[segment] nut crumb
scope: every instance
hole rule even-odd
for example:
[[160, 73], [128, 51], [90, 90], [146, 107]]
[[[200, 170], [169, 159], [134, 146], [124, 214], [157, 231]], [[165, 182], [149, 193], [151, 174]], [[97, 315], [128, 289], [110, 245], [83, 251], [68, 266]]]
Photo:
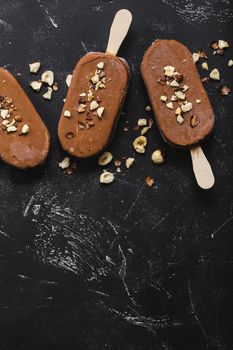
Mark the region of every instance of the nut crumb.
[[181, 114], [178, 114], [176, 118], [177, 122], [181, 125], [182, 123], [183, 125], [184, 119]]
[[99, 107], [96, 112], [99, 118], [102, 118], [105, 108], [103, 107]]
[[229, 94], [231, 91], [231, 89], [225, 85], [223, 86], [219, 89], [219, 93], [223, 96], [225, 96], [229, 95]]
[[71, 112], [67, 110], [64, 112], [64, 117], [70, 118], [71, 116]]
[[40, 81], [33, 81], [29, 83], [29, 84], [34, 91], [40, 91], [40, 90], [42, 86], [42, 82]]
[[187, 103], [181, 106], [182, 113], [183, 112], [185, 113], [191, 111], [192, 109], [192, 103], [190, 102]]
[[98, 163], [100, 166], [104, 166], [108, 164], [112, 161], [113, 157], [112, 153], [107, 151], [103, 153], [98, 159]]
[[44, 95], [43, 93], [43, 98], [49, 100], [51, 100], [52, 96], [53, 89], [50, 87], [48, 87], [48, 89], [46, 93]]
[[201, 65], [203, 70], [208, 70], [209, 68], [208, 67], [208, 63], [207, 62], [203, 62], [202, 65]]
[[163, 95], [159, 97], [161, 98], [159, 99], [163, 102], [166, 102], [168, 98], [166, 97], [168, 96]]
[[148, 106], [145, 107], [145, 110], [149, 112], [153, 109], [150, 108], [152, 107], [148, 105]]
[[166, 104], [167, 108], [173, 110], [174, 109], [173, 104], [174, 103], [170, 102]]
[[24, 134], [24, 135], [29, 133], [30, 129], [28, 124], [24, 124], [22, 128], [21, 133]]
[[109, 184], [113, 182], [114, 181], [114, 177], [113, 173], [106, 171], [104, 171], [100, 176], [100, 183], [107, 184]]
[[51, 70], [47, 70], [49, 71], [46, 71], [42, 74], [41, 79], [42, 82], [48, 84], [50, 86], [52, 86], [54, 82], [54, 74]]
[[134, 164], [135, 160], [135, 158], [130, 157], [126, 159], [125, 164], [127, 169], [128, 169]]
[[70, 158], [69, 157], [65, 157], [62, 161], [58, 163], [58, 164], [61, 169], [65, 169], [69, 167], [70, 165]]
[[156, 150], [152, 153], [151, 158], [153, 162], [153, 163], [158, 164], [160, 164], [164, 163], [165, 160], [163, 152], [159, 149]]
[[139, 118], [137, 124], [139, 126], [146, 126], [147, 124], [147, 119], [143, 118]]
[[213, 80], [220, 80], [220, 74], [219, 70], [215, 68], [215, 69], [212, 70], [210, 74], [210, 78]]
[[193, 53], [192, 55], [194, 63], [198, 62], [200, 58], [200, 54], [198, 53]]
[[136, 152], [141, 154], [145, 153], [145, 148], [147, 144], [147, 138], [144, 136], [140, 136], [136, 138], [133, 143], [133, 146]]
[[155, 182], [151, 176], [147, 176], [145, 181], [148, 187], [152, 187], [153, 186]]
[[99, 106], [98, 102], [94, 100], [92, 102], [91, 100], [90, 107], [91, 112], [92, 111], [98, 108]]
[[232, 67], [233, 65], [233, 60], [231, 58], [228, 62], [228, 67]]
[[29, 66], [30, 72], [36, 74], [39, 70], [41, 66], [41, 62], [36, 62], [29, 64]]
[[72, 74], [68, 74], [70, 75], [67, 75], [66, 79], [66, 83], [67, 87], [70, 87], [71, 82], [72, 78]]

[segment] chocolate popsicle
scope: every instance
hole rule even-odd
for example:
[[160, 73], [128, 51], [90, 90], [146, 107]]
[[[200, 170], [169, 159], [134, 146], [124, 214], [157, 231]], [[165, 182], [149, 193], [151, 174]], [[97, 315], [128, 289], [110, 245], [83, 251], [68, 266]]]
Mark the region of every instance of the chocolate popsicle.
[[116, 15], [112, 25], [107, 49], [106, 53], [96, 52], [89, 53], [79, 60], [73, 73], [72, 78], [58, 127], [58, 136], [63, 149], [72, 155], [81, 158], [85, 158], [96, 155], [108, 146], [114, 133], [117, 122], [128, 87], [130, 70], [127, 62], [123, 59], [116, 56], [118, 50], [128, 31], [132, 18], [131, 13], [126, 10], [120, 10]]
[[21, 169], [31, 168], [40, 164], [43, 163], [47, 156], [49, 149], [50, 139], [49, 132], [27, 96], [15, 78], [6, 70], [0, 67], [0, 150], [0, 158], [7, 163]]
[[214, 126], [214, 113], [205, 90], [201, 81], [190, 51], [182, 44], [174, 40], [156, 40], [148, 49], [145, 54], [141, 66], [142, 76], [156, 117], [156, 121], [162, 135], [167, 142], [175, 147], [186, 148], [190, 149], [192, 157], [194, 171], [198, 184], [203, 188], [209, 188], [213, 186], [214, 182], [213, 174], [209, 164], [198, 144], [210, 134]]

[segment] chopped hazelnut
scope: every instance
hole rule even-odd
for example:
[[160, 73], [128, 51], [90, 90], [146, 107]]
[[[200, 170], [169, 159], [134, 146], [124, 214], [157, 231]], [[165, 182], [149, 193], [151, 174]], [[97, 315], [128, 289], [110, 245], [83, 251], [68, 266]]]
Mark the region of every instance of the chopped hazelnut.
[[174, 109], [173, 104], [174, 103], [170, 102], [166, 104], [167, 108], [173, 110]]
[[79, 112], [77, 113], [81, 113], [85, 112], [86, 108], [86, 104], [81, 103], [78, 107], [77, 111]]
[[231, 89], [225, 85], [226, 86], [222, 86], [219, 90], [219, 92], [222, 96], [226, 96], [230, 94], [229, 93], [231, 92]]
[[182, 113], [181, 109], [182, 108], [178, 107], [175, 112], [176, 115], [178, 115]]
[[72, 74], [68, 74], [70, 75], [67, 75], [66, 79], [66, 83], [67, 87], [70, 87], [71, 82], [72, 78]]
[[97, 65], [98, 70], [99, 69], [103, 69], [104, 67], [104, 62], [99, 62]]
[[192, 128], [196, 127], [200, 122], [199, 117], [198, 117], [194, 115], [192, 115], [190, 119], [190, 124]]
[[58, 83], [56, 82], [55, 82], [52, 87], [53, 91], [57, 92], [59, 89]]
[[150, 112], [151, 110], [151, 106], [146, 106], [145, 109], [146, 111]]
[[146, 180], [145, 181], [148, 187], [152, 187], [153, 186], [155, 182], [151, 176], [147, 176]]
[[145, 148], [147, 144], [147, 138], [144, 136], [140, 136], [136, 138], [133, 143], [133, 146], [137, 153], [145, 153]]
[[51, 87], [50, 86], [45, 94], [43, 94], [43, 98], [49, 100], [51, 100], [52, 96], [52, 93], [53, 91]]
[[218, 47], [221, 49], [229, 48], [229, 46], [228, 42], [227, 42], [223, 40], [219, 40], [218, 43]]
[[173, 76], [174, 79], [179, 83], [181, 83], [183, 80], [183, 74], [178, 73], [180, 72], [175, 72]]
[[189, 86], [188, 85], [184, 85], [182, 89], [183, 92], [185, 92], [189, 90]]
[[7, 132], [9, 133], [18, 131], [17, 130], [17, 126], [16, 128], [13, 124], [12, 126], [7, 127]]
[[106, 151], [106, 152], [103, 153], [98, 159], [98, 163], [100, 166], [104, 166], [108, 164], [112, 161], [113, 157], [112, 153]]
[[228, 67], [232, 67], [233, 65], [233, 60], [231, 58], [228, 62]]
[[64, 112], [64, 117], [70, 118], [71, 116], [71, 112], [67, 110]]
[[126, 159], [125, 164], [127, 169], [128, 169], [134, 164], [135, 160], [135, 158], [132, 158], [130, 157]]
[[170, 99], [173, 103], [174, 102], [177, 101], [177, 97], [174, 95], [172, 95]]
[[200, 54], [198, 53], [193, 53], [192, 55], [194, 63], [198, 62], [198, 61], [200, 58]]
[[37, 91], [41, 91], [40, 90], [42, 86], [42, 82], [40, 81], [33, 81], [29, 83], [29, 84], [33, 90]]
[[96, 112], [99, 118], [102, 118], [105, 108], [104, 107], [100, 107], [96, 109], [98, 110]]
[[62, 161], [58, 163], [58, 164], [61, 169], [65, 169], [69, 167], [70, 165], [70, 158], [69, 157], [65, 157]]
[[170, 84], [171, 87], [179, 87], [179, 84], [177, 80], [173, 80]]
[[208, 63], [207, 62], [203, 62], [202, 65], [201, 65], [203, 70], [208, 70], [209, 68], [208, 67]]
[[163, 152], [159, 149], [158, 149], [154, 151], [151, 156], [152, 161], [156, 164], [161, 164], [165, 162], [163, 161], [165, 161]]
[[54, 73], [52, 71], [48, 70], [49, 71], [46, 71], [42, 74], [41, 79], [41, 81], [49, 85], [50, 86], [52, 86], [54, 82]]
[[183, 112], [185, 113], [191, 111], [192, 109], [192, 103], [190, 102], [187, 103], [181, 106], [182, 113]]
[[197, 99], [196, 102], [198, 104], [200, 104], [202, 101], [199, 99]]
[[2, 118], [3, 119], [4, 119], [8, 118], [9, 114], [9, 110], [6, 109], [2, 109], [0, 113], [0, 114]]
[[166, 102], [168, 98], [166, 97], [168, 96], [162, 95], [160, 98], [161, 101]]
[[146, 126], [147, 124], [147, 119], [143, 118], [138, 119], [138, 123], [137, 121], [138, 126]]
[[99, 103], [98, 105], [97, 101], [93, 100], [92, 102], [91, 100], [90, 107], [91, 112], [92, 111], [98, 108], [99, 107]]
[[180, 100], [185, 100], [186, 96], [182, 91], [178, 90], [179, 91], [175, 91], [175, 96]]
[[30, 129], [28, 124], [24, 124], [22, 128], [21, 133], [24, 134], [24, 135], [29, 133]]
[[106, 171], [104, 171], [100, 176], [100, 183], [107, 184], [109, 184], [113, 182], [114, 180], [114, 174], [110, 172]]
[[169, 77], [173, 77], [173, 76], [175, 72], [175, 68], [172, 66], [168, 66], [164, 67], [164, 72], [165, 76]]
[[214, 80], [220, 80], [220, 74], [219, 70], [215, 68], [215, 69], [212, 70], [210, 74], [210, 78]]
[[98, 83], [99, 81], [99, 75], [97, 74], [91, 78], [91, 80], [94, 85]]
[[178, 114], [176, 120], [177, 118], [177, 122], [180, 124], [183, 124], [184, 120], [184, 119], [181, 114]]
[[34, 62], [36, 63], [29, 64], [30, 72], [36, 74], [39, 70], [41, 66], [41, 63], [39, 62]]

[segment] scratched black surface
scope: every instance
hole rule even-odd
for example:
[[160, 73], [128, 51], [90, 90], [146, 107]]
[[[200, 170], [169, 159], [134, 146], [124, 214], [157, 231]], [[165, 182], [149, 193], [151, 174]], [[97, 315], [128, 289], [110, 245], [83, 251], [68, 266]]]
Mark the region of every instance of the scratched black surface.
[[[233, 155], [232, 132], [232, 96], [222, 97], [215, 90], [223, 81], [233, 88], [232, 68], [227, 67], [228, 59], [233, 58], [232, 23], [232, 6], [230, 1], [162, 1], [118, 0], [112, 1], [76, 0], [1, 0], [0, 29], [1, 64], [16, 76], [38, 110], [51, 133], [52, 144], [49, 158], [44, 166], [36, 170], [21, 173], [0, 162], [0, 348], [10, 350], [49, 349], [122, 350], [167, 349], [172, 350], [233, 349], [232, 287], [233, 281], [232, 238], [233, 218], [232, 183]], [[206, 87], [216, 114], [216, 127], [212, 136], [203, 146], [216, 176], [216, 186], [211, 191], [203, 192], [195, 185], [188, 153], [172, 149], [163, 142], [154, 125], [148, 136], [149, 145], [145, 156], [135, 155], [131, 143], [138, 133], [132, 130], [140, 116], [152, 117], [144, 109], [148, 102], [139, 71], [140, 61], [146, 48], [155, 38], [174, 38], [188, 45], [192, 51], [204, 48], [208, 54], [210, 68], [220, 67], [222, 79], [221, 83], [208, 83]], [[132, 77], [130, 89], [116, 135], [110, 149], [116, 158], [123, 156], [136, 156], [136, 164], [128, 172], [122, 164], [122, 173], [116, 173], [115, 180], [108, 188], [99, 184], [100, 170], [95, 160], [84, 162], [78, 161], [78, 170], [71, 176], [67, 176], [56, 165], [64, 156], [57, 139], [56, 130], [63, 99], [66, 93], [65, 78], [72, 70], [78, 58], [85, 54], [85, 50], [105, 50], [110, 25], [115, 12], [122, 7], [131, 9], [134, 19], [130, 32], [120, 51], [121, 55], [127, 59], [132, 69]], [[60, 86], [51, 103], [29, 89], [28, 83], [32, 78], [28, 71], [28, 62], [43, 61], [43, 69], [52, 69]], [[220, 38], [228, 40], [231, 46], [224, 57], [214, 57], [207, 43]], [[157, 167], [149, 161], [152, 150], [159, 147], [165, 150], [167, 160], [163, 166]], [[155, 179], [155, 186], [149, 189], [145, 184], [145, 178], [149, 174]], [[130, 132], [122, 131], [125, 125], [130, 125]], [[108, 167], [115, 172], [113, 164]]]

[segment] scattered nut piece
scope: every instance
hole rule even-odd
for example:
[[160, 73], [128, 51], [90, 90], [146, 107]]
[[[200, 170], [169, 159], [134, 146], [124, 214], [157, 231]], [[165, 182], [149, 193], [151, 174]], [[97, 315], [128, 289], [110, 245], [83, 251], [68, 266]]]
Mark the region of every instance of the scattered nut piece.
[[229, 46], [228, 42], [227, 42], [223, 40], [219, 40], [218, 43], [218, 47], [221, 49], [229, 48]]
[[50, 87], [48, 87], [48, 91], [44, 94], [43, 93], [43, 98], [49, 100], [51, 100], [52, 96], [53, 89]]
[[10, 111], [6, 109], [2, 109], [0, 113], [0, 114], [2, 118], [3, 119], [4, 119], [8, 118], [9, 112]]
[[173, 76], [175, 72], [175, 68], [172, 66], [168, 66], [164, 67], [164, 72], [165, 76], [169, 77], [173, 77]]
[[29, 133], [30, 129], [28, 124], [24, 124], [22, 128], [21, 133], [24, 134], [24, 135]]
[[196, 127], [200, 122], [199, 117], [198, 117], [194, 115], [192, 115], [190, 119], [190, 124], [192, 128]]
[[184, 119], [181, 114], [178, 114], [176, 120], [177, 118], [177, 122], [181, 125], [182, 123], [183, 125]]
[[97, 74], [95, 75], [91, 78], [91, 80], [94, 85], [98, 83], [99, 81], [99, 75]]
[[41, 63], [39, 62], [34, 62], [36, 63], [29, 64], [30, 72], [36, 74], [39, 70], [41, 66]]
[[185, 92], [189, 90], [189, 86], [188, 85], [184, 85], [182, 89], [184, 93]]
[[141, 131], [141, 135], [145, 135], [148, 131], [150, 128], [151, 127], [146, 126], [148, 127], [143, 127]]
[[67, 87], [70, 87], [71, 82], [72, 78], [72, 74], [68, 74], [70, 75], [67, 75], [66, 79], [66, 83]]
[[98, 102], [96, 100], [92, 100], [94, 101], [91, 101], [90, 106], [90, 110], [92, 111], [98, 108], [99, 106]]
[[49, 71], [46, 71], [42, 74], [41, 79], [41, 81], [49, 85], [50, 86], [52, 86], [54, 82], [54, 73], [52, 71], [48, 70]]
[[80, 103], [80, 106], [79, 104], [77, 111], [79, 112], [77, 113], [81, 113], [85, 112], [86, 108], [86, 104]]
[[137, 124], [139, 126], [146, 126], [147, 124], [147, 119], [143, 118], [139, 118]]
[[170, 102], [166, 104], [167, 108], [173, 110], [174, 109], [173, 104], [174, 103]]
[[41, 91], [40, 90], [42, 86], [42, 82], [40, 81], [33, 81], [29, 83], [29, 84], [33, 90], [37, 91]]
[[215, 68], [215, 69], [212, 70], [210, 74], [210, 78], [214, 80], [220, 80], [220, 74], [219, 70]]
[[100, 183], [107, 184], [109, 184], [113, 182], [114, 181], [114, 177], [113, 173], [105, 171], [106, 172], [103, 172], [100, 176]]
[[233, 60], [231, 58], [228, 62], [228, 67], [232, 67], [233, 65]]
[[103, 153], [98, 159], [98, 163], [100, 166], [104, 166], [108, 164], [112, 161], [113, 157], [112, 153], [106, 151], [106, 152]]
[[151, 111], [151, 105], [150, 107], [149, 105], [145, 107], [145, 110], [149, 112]]
[[71, 116], [71, 112], [67, 110], [64, 112], [64, 117], [70, 118]]
[[101, 118], [102, 118], [105, 108], [103, 107], [99, 107], [96, 112], [97, 112], [98, 117]]
[[16, 132], [17, 130], [17, 126], [16, 128], [13, 124], [12, 126], [7, 127], [7, 131], [8, 133], [12, 132]]
[[97, 64], [97, 68], [102, 69], [104, 68], [104, 62], [100, 62]]
[[218, 41], [214, 41], [210, 43], [210, 47], [214, 49], [215, 50], [217, 50], [219, 48], [218, 43]]
[[225, 85], [226, 86], [222, 86], [219, 90], [219, 92], [222, 96], [226, 96], [230, 94], [229, 93], [231, 92], [231, 89]]
[[203, 70], [208, 70], [209, 68], [208, 67], [208, 63], [207, 62], [203, 62], [202, 65], [201, 65]]
[[171, 87], [179, 87], [179, 85], [178, 81], [174, 79], [170, 84]]
[[117, 159], [114, 160], [114, 164], [116, 167], [120, 167], [121, 163], [121, 161]]
[[181, 109], [182, 108], [178, 107], [175, 112], [176, 115], [178, 115], [182, 113]]
[[59, 87], [57, 82], [55, 82], [52, 87], [52, 90], [56, 92], [59, 90]]
[[153, 186], [155, 182], [151, 176], [147, 176], [146, 180], [145, 181], [148, 187], [152, 187]]
[[166, 102], [168, 98], [166, 97], [168, 96], [163, 95], [161, 97], [160, 95], [160, 100], [164, 102]]
[[174, 102], [177, 101], [177, 97], [174, 95], [172, 95], [170, 99], [173, 103]]
[[200, 57], [201, 58], [208, 59], [208, 57], [203, 49], [202, 49], [198, 51], [198, 53]]
[[89, 102], [93, 100], [94, 96], [93, 92], [90, 90], [88, 93], [87, 97]]
[[134, 164], [135, 160], [135, 158], [132, 158], [130, 157], [126, 159], [125, 164], [127, 169], [128, 169]]
[[200, 58], [200, 54], [198, 53], [193, 53], [192, 55], [194, 63], [198, 62]]
[[192, 109], [192, 103], [190, 102], [187, 103], [181, 106], [182, 113], [183, 112], [185, 113], [191, 111]]
[[65, 169], [69, 167], [70, 165], [70, 158], [69, 157], [65, 157], [62, 161], [58, 163], [58, 164], [61, 169]]
[[136, 152], [141, 154], [145, 153], [145, 148], [147, 144], [147, 138], [144, 136], [140, 136], [136, 138], [133, 143], [133, 146]]
[[178, 90], [179, 91], [175, 91], [175, 96], [180, 100], [185, 100], [186, 98], [186, 96], [182, 91]]
[[175, 72], [173, 76], [174, 79], [179, 83], [181, 83], [183, 80], [183, 74], [178, 73], [180, 72]]
[[199, 99], [197, 99], [196, 102], [198, 104], [200, 104], [202, 101]]
[[154, 151], [151, 156], [152, 161], [156, 164], [160, 164], [164, 163], [165, 160], [163, 152], [159, 149], [158, 149]]

